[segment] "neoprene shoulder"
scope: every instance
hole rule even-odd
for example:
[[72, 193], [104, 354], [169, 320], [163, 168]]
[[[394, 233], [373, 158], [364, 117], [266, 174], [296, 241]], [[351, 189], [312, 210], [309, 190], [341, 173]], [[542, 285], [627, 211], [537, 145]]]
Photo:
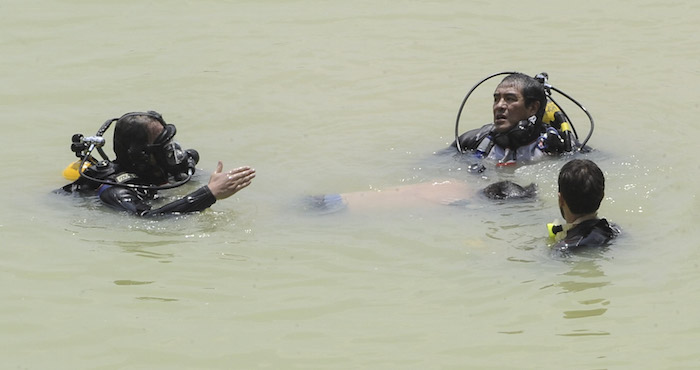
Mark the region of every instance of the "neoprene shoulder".
[[[478, 146], [482, 139], [488, 135], [492, 131], [493, 127], [493, 122], [485, 125], [480, 128], [473, 129], [466, 132], [460, 135], [458, 139], [462, 150], [475, 150]], [[451, 147], [457, 147], [456, 141], [451, 144]]]
[[568, 231], [565, 239], [561, 240], [551, 248], [555, 253], [566, 254], [571, 251], [587, 247], [598, 247], [607, 245], [610, 241], [618, 236], [621, 231], [617, 225], [609, 223], [605, 218], [590, 220], [580, 223]]

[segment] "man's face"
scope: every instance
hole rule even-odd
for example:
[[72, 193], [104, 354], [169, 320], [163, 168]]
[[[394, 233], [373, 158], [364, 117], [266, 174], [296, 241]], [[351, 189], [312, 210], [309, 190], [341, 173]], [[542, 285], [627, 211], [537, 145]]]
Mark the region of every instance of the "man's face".
[[496, 133], [504, 133], [515, 127], [521, 120], [524, 120], [535, 114], [537, 110], [536, 104], [531, 104], [531, 106], [527, 107], [519, 86], [509, 83], [503, 84], [502, 82], [496, 89], [494, 93], [493, 111], [495, 130]]

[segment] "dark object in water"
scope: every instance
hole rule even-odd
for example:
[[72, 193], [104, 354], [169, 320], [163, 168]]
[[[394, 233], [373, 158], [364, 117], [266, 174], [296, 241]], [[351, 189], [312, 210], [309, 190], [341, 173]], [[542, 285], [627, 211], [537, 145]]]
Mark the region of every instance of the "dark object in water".
[[513, 182], [505, 180], [497, 182], [488, 186], [482, 190], [483, 194], [488, 198], [497, 200], [510, 199], [527, 199], [535, 197], [536, 193], [536, 185], [533, 183], [525, 187], [523, 187]]
[[483, 164], [479, 163], [474, 163], [470, 165], [467, 170], [471, 173], [481, 173], [485, 171], [487, 169], [486, 168]]
[[320, 214], [326, 214], [338, 212], [347, 209], [347, 204], [343, 200], [341, 194], [327, 194], [325, 195], [318, 195], [308, 196], [304, 198], [305, 209], [314, 211]]

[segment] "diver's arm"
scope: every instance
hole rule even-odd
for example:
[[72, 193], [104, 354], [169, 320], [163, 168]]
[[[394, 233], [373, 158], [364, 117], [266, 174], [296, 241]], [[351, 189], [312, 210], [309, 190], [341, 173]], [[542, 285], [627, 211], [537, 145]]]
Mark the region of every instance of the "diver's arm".
[[109, 186], [103, 189], [99, 194], [100, 199], [106, 204], [113, 208], [141, 216], [148, 216], [173, 213], [182, 213], [202, 211], [209, 207], [216, 202], [216, 199], [207, 186], [204, 186], [182, 198], [156, 209], [152, 209], [145, 199], [134, 190], [129, 188], [117, 186]]
[[128, 211], [129, 213], [140, 214], [143, 212], [147, 211], [151, 208], [135, 190], [128, 188], [119, 186], [107, 185], [102, 185], [97, 192], [100, 200], [109, 206], [118, 210]]
[[223, 163], [219, 161], [216, 169], [212, 174], [209, 181], [208, 186], [215, 198], [219, 200], [228, 198], [239, 191], [250, 185], [256, 174], [255, 170], [247, 166], [245, 166], [233, 169], [227, 172], [223, 172]]
[[246, 166], [237, 168], [223, 174], [223, 163], [219, 161], [216, 169], [211, 176], [208, 185], [200, 188], [194, 192], [189, 194], [183, 198], [159, 208], [142, 213], [142, 215], [163, 214], [178, 212], [180, 213], [202, 211], [214, 204], [217, 200], [226, 199], [249, 185], [255, 176], [255, 170]]
[[255, 176], [255, 170], [245, 166], [223, 173], [223, 164], [219, 161], [217, 168], [212, 175], [208, 184], [180, 199], [156, 209], [151, 209], [144, 196], [140, 195], [136, 190], [125, 187], [104, 185], [98, 192], [100, 199], [106, 204], [119, 210], [124, 210], [140, 216], [147, 216], [172, 213], [182, 213], [202, 211], [208, 208], [218, 200], [227, 198], [249, 185]]
[[147, 216], [151, 215], [175, 213], [183, 213], [203, 211], [213, 205], [217, 200], [207, 186], [203, 186], [197, 190], [178, 200], [165, 205], [159, 208], [150, 210], [140, 214], [143, 216]]

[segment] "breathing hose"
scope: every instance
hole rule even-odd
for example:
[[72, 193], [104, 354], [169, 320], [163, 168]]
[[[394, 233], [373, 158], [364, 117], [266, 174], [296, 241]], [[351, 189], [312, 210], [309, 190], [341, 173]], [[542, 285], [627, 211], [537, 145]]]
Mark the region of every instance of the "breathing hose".
[[[544, 84], [546, 94], [549, 100], [553, 102], [566, 118], [571, 126], [576, 139], [578, 139], [578, 135], [574, 126], [568, 116], [558, 103], [551, 97], [551, 90], [554, 90], [568, 99], [581, 109], [587, 116], [590, 122], [590, 129], [586, 137], [577, 150], [581, 151], [585, 146], [591, 137], [594, 129], [594, 121], [587, 109], [572, 97], [559, 89], [547, 83], [548, 74], [543, 72], [537, 75], [536, 79], [537, 79]], [[496, 76], [513, 74], [518, 72], [499, 72], [486, 77], [477, 83], [468, 91], [461, 104], [456, 118], [455, 127], [455, 141], [457, 149], [461, 154], [463, 151], [459, 139], [459, 124], [462, 113], [468, 99], [475, 89], [488, 80]]]

